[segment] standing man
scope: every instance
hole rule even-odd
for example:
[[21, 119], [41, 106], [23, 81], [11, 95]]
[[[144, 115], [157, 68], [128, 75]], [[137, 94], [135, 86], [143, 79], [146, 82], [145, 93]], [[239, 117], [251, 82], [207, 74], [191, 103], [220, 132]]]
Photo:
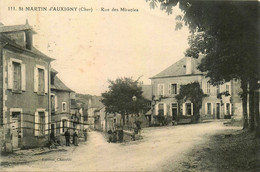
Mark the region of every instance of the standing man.
[[70, 146], [70, 133], [68, 128], [64, 135], [66, 140], [66, 146]]
[[73, 144], [76, 146], [78, 146], [78, 135], [76, 129], [73, 135]]
[[84, 130], [84, 136], [86, 142], [87, 140], [87, 129]]

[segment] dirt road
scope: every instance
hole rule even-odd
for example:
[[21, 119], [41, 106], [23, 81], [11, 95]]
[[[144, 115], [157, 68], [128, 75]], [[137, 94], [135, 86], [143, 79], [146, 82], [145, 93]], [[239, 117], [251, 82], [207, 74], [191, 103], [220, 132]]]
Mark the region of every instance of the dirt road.
[[231, 129], [241, 129], [237, 127], [227, 127], [223, 125], [223, 122], [210, 122], [200, 124], [176, 126], [149, 128], [142, 130], [143, 140], [127, 143], [118, 144], [108, 143], [104, 138], [102, 134], [94, 131], [89, 133], [88, 142], [82, 143], [77, 147], [71, 147], [65, 152], [50, 153], [46, 156], [42, 157], [39, 156], [40, 161], [34, 162], [27, 164], [4, 168], [4, 170], [31, 171], [79, 171], [160, 171], [164, 169], [167, 164], [171, 164], [171, 167], [178, 166], [179, 162], [182, 160], [183, 156], [195, 146], [207, 142], [210, 136], [221, 130]]

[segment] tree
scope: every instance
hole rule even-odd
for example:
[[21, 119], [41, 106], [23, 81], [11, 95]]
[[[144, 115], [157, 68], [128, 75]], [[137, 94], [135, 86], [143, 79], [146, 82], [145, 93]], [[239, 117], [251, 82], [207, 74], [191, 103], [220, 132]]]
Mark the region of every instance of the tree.
[[[253, 102], [254, 98], [254, 91], [259, 88], [257, 82], [260, 77], [259, 67], [260, 63], [258, 51], [259, 41], [259, 28], [258, 24], [259, 10], [259, 2], [231, 1], [203, 1], [181, 0], [146, 0], [150, 2], [150, 6], [155, 8], [157, 3], [160, 3], [161, 9], [166, 11], [169, 14], [171, 14], [174, 6], [178, 5], [185, 15], [176, 17], [177, 23], [176, 28], [180, 29], [184, 24], [188, 26], [192, 34], [189, 40], [190, 48], [186, 51], [185, 55], [197, 58], [200, 52], [205, 55], [199, 67], [200, 71], [207, 72], [206, 76], [210, 78], [210, 82], [215, 85], [229, 81], [233, 79], [239, 79], [241, 82], [241, 87], [242, 91], [241, 96], [243, 104], [244, 128], [247, 128], [247, 96], [249, 93], [249, 115], [250, 121], [249, 125], [251, 129], [254, 129], [254, 109], [256, 109]], [[259, 119], [256, 124], [259, 126]]]
[[[129, 117], [128, 116], [129, 114], [133, 114], [137, 113], [137, 115], [140, 111], [145, 109], [146, 100], [142, 95], [142, 87], [138, 84], [138, 80], [135, 81], [131, 78], [119, 78], [114, 81], [110, 80], [109, 81], [109, 90], [102, 94], [103, 100], [102, 98], [102, 103], [105, 105], [107, 114], [108, 113], [118, 113], [122, 115], [123, 121], [123, 125], [125, 125], [125, 116]], [[133, 96], [136, 96], [136, 100], [134, 103], [133, 99]]]
[[189, 100], [193, 103], [193, 111], [195, 122], [197, 122], [200, 116], [199, 111], [201, 109], [202, 105], [203, 98], [206, 97], [206, 94], [204, 94], [202, 89], [201, 88], [199, 83], [198, 82], [194, 82], [185, 85], [181, 85], [179, 94], [175, 96], [176, 100], [177, 98], [178, 104], [181, 104]]

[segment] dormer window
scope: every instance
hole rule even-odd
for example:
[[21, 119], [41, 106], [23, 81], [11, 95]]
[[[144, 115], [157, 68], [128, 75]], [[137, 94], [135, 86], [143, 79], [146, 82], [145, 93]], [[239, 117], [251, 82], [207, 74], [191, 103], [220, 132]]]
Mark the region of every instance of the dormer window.
[[55, 75], [51, 75], [51, 85], [54, 85], [54, 81]]
[[25, 37], [26, 49], [31, 50], [32, 48], [32, 40], [33, 42], [32, 37], [32, 32], [30, 31], [25, 31]]

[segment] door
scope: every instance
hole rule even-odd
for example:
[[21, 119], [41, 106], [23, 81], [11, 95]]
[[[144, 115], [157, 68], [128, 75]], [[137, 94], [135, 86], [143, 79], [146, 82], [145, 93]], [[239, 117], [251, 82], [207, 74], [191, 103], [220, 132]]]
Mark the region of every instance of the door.
[[55, 125], [53, 124], [51, 124], [51, 132], [54, 133], [55, 133]]
[[19, 145], [21, 137], [20, 118], [20, 112], [13, 112], [12, 115], [12, 119], [11, 128], [12, 132], [11, 135], [12, 133], [11, 137], [13, 148], [14, 149], [20, 148], [19, 147]]
[[220, 103], [216, 103], [216, 113], [217, 119], [220, 119]]
[[173, 103], [172, 106], [172, 119], [175, 120], [177, 119], [177, 103]]

